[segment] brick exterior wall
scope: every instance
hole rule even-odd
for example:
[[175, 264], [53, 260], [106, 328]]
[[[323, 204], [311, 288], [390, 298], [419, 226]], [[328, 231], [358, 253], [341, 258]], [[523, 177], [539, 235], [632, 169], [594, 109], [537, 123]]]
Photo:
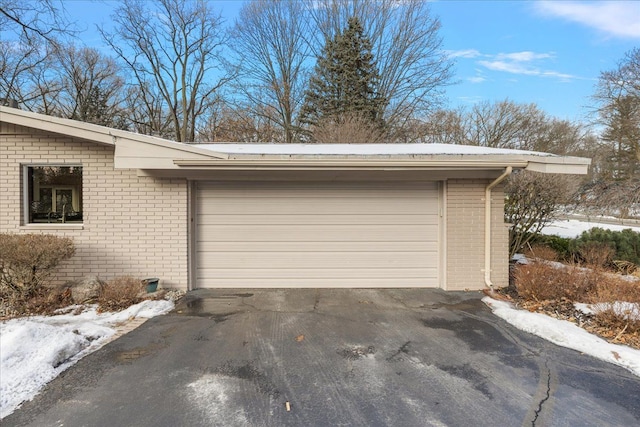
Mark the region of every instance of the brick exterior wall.
[[[485, 188], [492, 181], [486, 180], [448, 180], [447, 185], [447, 218], [446, 233], [447, 239], [446, 246], [447, 290], [481, 289], [485, 287], [484, 280], [484, 232], [485, 222], [484, 218]], [[492, 190], [492, 253], [491, 278], [496, 287], [508, 286], [508, 229], [504, 222], [504, 196], [502, 184]]]
[[[186, 289], [188, 280], [187, 239], [187, 182], [183, 179], [157, 179], [137, 176], [136, 170], [114, 170], [114, 147], [70, 138], [5, 123], [0, 123], [0, 232], [29, 232], [54, 234], [73, 238], [77, 253], [59, 268], [56, 280], [61, 283], [80, 279], [91, 275], [106, 279], [122, 275], [132, 275], [136, 277], [159, 277], [161, 287]], [[22, 165], [36, 164], [81, 164], [83, 168], [83, 227], [68, 225], [42, 225], [30, 226], [23, 224], [22, 199]]]

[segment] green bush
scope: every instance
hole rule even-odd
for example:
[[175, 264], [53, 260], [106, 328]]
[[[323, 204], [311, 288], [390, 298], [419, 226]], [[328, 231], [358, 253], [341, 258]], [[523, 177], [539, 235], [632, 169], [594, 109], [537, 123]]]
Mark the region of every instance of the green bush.
[[0, 297], [24, 301], [39, 293], [42, 288], [47, 284], [57, 266], [63, 261], [71, 257], [75, 252], [73, 241], [68, 238], [45, 234], [22, 234], [0, 233]]
[[553, 249], [557, 253], [557, 257], [559, 261], [569, 262], [573, 262], [575, 253], [572, 248], [572, 243], [573, 239], [569, 238], [565, 238], [557, 236], [551, 235], [538, 235], [535, 239], [535, 243], [541, 245], [547, 246]]
[[615, 250], [614, 259], [619, 260], [627, 261], [640, 266], [640, 233], [635, 232], [631, 229], [627, 229], [620, 231], [607, 230], [600, 228], [594, 228], [584, 232], [575, 240], [575, 247], [577, 251], [585, 247], [595, 243], [603, 245], [609, 246]]

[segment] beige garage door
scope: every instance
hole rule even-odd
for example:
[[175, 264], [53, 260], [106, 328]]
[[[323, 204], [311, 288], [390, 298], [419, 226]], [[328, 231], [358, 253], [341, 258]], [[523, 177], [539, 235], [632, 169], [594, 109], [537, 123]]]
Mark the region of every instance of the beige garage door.
[[198, 182], [196, 189], [196, 287], [205, 288], [228, 287], [439, 287], [439, 195], [437, 183], [368, 184], [332, 183], [287, 184], [283, 183], [230, 183]]

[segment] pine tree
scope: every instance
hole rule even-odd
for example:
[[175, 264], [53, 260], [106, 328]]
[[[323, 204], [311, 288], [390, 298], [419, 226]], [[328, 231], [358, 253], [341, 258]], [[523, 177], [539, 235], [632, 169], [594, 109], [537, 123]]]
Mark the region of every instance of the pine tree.
[[347, 29], [326, 41], [321, 57], [319, 57], [305, 95], [305, 101], [301, 111], [301, 122], [312, 127], [328, 120], [338, 124], [355, 117], [381, 129], [384, 125], [383, 114], [386, 100], [377, 93], [376, 89], [379, 79], [378, 71], [371, 50], [371, 42], [365, 37], [363, 28], [357, 17], [349, 18]]

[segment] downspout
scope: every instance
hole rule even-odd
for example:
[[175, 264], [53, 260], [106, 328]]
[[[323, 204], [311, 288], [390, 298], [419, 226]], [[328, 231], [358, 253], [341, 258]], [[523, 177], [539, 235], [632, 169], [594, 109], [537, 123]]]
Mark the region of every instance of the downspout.
[[485, 285], [491, 289], [493, 289], [493, 284], [491, 280], [491, 233], [492, 229], [491, 216], [491, 192], [493, 188], [499, 184], [512, 173], [512, 166], [508, 166], [502, 175], [501, 175], [488, 185], [485, 190], [485, 258], [484, 275]]

